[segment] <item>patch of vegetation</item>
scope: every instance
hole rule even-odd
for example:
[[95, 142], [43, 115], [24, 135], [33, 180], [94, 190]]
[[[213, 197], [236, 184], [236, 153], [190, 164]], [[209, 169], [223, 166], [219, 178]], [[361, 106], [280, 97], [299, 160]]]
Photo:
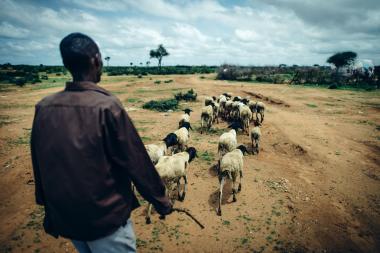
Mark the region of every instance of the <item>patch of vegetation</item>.
[[112, 94], [119, 95], [128, 93], [128, 91], [126, 90], [122, 91], [122, 90], [118, 91], [111, 91]]
[[22, 135], [24, 136], [19, 136], [18, 138], [14, 139], [10, 139], [6, 142], [11, 145], [28, 145], [30, 144], [31, 130], [32, 129], [27, 129], [27, 131]]
[[210, 128], [210, 131], [209, 129], [208, 133], [213, 134], [219, 135], [223, 134], [226, 130], [224, 129], [214, 128]]
[[151, 138], [146, 136], [142, 136], [141, 138], [143, 142], [146, 141], [150, 141], [153, 139]]
[[308, 103], [305, 105], [311, 108], [316, 108], [317, 106], [318, 105]]
[[175, 99], [179, 101], [181, 100], [190, 101], [196, 101], [197, 95], [193, 89], [188, 90], [186, 93], [184, 93], [180, 92], [174, 95]]
[[178, 107], [178, 101], [175, 99], [164, 99], [160, 100], [152, 100], [144, 104], [143, 107], [145, 109], [160, 111], [161, 112], [171, 110], [176, 110]]
[[0, 115], [0, 128], [6, 125], [14, 123], [18, 121], [18, 119], [12, 119], [10, 116], [6, 115]]
[[138, 132], [144, 132], [149, 128], [145, 127], [139, 127], [137, 128]]
[[223, 220], [222, 224], [225, 225], [229, 226], [231, 222], [227, 220]]
[[138, 98], [128, 98], [124, 101], [130, 103], [135, 103], [142, 102], [142, 100]]
[[146, 246], [147, 244], [148, 243], [144, 240], [137, 238], [136, 240], [136, 244], [137, 248]]
[[32, 88], [32, 90], [37, 90], [46, 89], [58, 87], [64, 86], [64, 84], [62, 83], [56, 83], [52, 82], [54, 83], [47, 82], [49, 83], [44, 83], [36, 85], [35, 84]]
[[34, 105], [24, 104], [0, 104], [0, 109], [25, 109], [27, 108], [34, 107]]
[[157, 85], [161, 83], [161, 80], [156, 80], [155, 79], [154, 84], [158, 84]]
[[172, 83], [174, 81], [171, 79], [167, 80], [165, 80], [164, 83]]
[[203, 160], [210, 162], [214, 160], [214, 156], [215, 156], [213, 152], [205, 151], [206, 152], [202, 152], [200, 155], [200, 158]]

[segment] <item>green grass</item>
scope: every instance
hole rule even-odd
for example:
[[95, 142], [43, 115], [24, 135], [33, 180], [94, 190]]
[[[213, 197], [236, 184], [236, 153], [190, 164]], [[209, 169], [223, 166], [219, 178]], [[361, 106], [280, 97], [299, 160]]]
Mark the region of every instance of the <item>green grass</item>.
[[229, 226], [231, 223], [231, 222], [227, 220], [223, 220], [222, 224], [225, 225]]
[[6, 125], [14, 123], [18, 121], [20, 119], [12, 119], [10, 116], [6, 115], [0, 115], [0, 128]]
[[138, 132], [144, 132], [149, 128], [145, 127], [139, 127], [137, 128]]
[[109, 91], [113, 94], [118, 95], [129, 93], [128, 92], [127, 90], [122, 91], [124, 90], [119, 90], [121, 91]]
[[18, 137], [19, 138], [13, 139], [8, 139], [7, 142], [8, 144], [13, 145], [17, 145], [15, 146], [22, 145], [29, 145], [30, 143], [31, 131], [32, 130], [28, 129], [27, 130], [23, 135]]
[[143, 136], [141, 137], [142, 141], [151, 141], [152, 139], [152, 138], [145, 136]]
[[169, 92], [174, 92], [184, 90], [187, 88], [181, 88], [165, 89], [150, 89], [152, 88], [144, 89], [140, 88], [135, 91], [135, 93], [152, 93]]
[[14, 90], [11, 88], [17, 87], [16, 85], [8, 84], [0, 84], [0, 92], [8, 92]]
[[34, 107], [34, 104], [31, 105], [27, 104], [0, 104], [0, 109], [24, 109]]
[[130, 103], [135, 103], [142, 102], [142, 100], [138, 98], [128, 98], [124, 101]]
[[200, 155], [200, 158], [203, 160], [210, 162], [214, 160], [215, 154], [211, 152], [205, 151], [206, 152], [202, 152]]
[[55, 82], [55, 83], [50, 81], [46, 83], [36, 84], [34, 84], [31, 89], [34, 90], [49, 89], [49, 88], [62, 87], [64, 86], [64, 83], [59, 82]]
[[316, 108], [317, 106], [318, 105], [308, 103], [305, 105], [311, 108]]

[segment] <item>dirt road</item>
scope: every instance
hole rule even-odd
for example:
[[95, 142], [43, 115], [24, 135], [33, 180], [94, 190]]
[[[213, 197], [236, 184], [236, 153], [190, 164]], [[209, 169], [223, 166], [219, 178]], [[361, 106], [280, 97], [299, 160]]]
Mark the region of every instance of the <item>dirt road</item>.
[[[203, 231], [185, 215], [175, 213], [160, 221], [154, 212], [151, 225], [145, 225], [146, 202], [141, 201], [142, 206], [133, 213], [133, 217], [139, 252], [276, 252], [380, 252], [380, 92], [343, 91], [282, 85], [258, 84], [218, 81], [213, 80], [211, 75], [201, 80], [199, 75], [178, 76], [128, 77], [105, 77], [101, 86], [112, 91], [123, 102], [145, 143], [150, 143], [160, 140], [168, 133], [176, 129], [181, 112], [163, 113], [140, 109], [143, 103], [153, 99], [171, 97], [173, 93], [194, 88], [198, 95], [198, 102], [181, 103], [182, 108], [190, 107], [195, 111], [191, 116], [192, 125], [198, 128], [203, 97], [229, 91], [235, 95], [255, 97], [266, 103], [267, 109], [262, 129], [262, 147], [259, 155], [244, 156], [244, 174], [242, 190], [237, 196], [237, 202], [232, 202], [231, 185], [227, 184], [225, 189], [227, 193], [223, 201], [223, 217], [216, 216], [218, 181], [215, 170], [218, 136], [227, 129], [227, 124], [222, 122], [213, 126], [213, 131], [202, 135], [197, 131], [191, 132], [190, 145], [196, 147], [200, 156], [189, 166], [189, 188], [184, 202], [176, 201], [175, 206], [188, 208], [206, 227]], [[61, 238], [57, 240], [45, 234], [40, 225], [44, 210], [34, 204], [34, 188], [28, 141], [34, 112], [34, 104], [44, 96], [63, 89], [59, 87], [37, 89], [30, 86], [0, 91], [0, 102], [0, 252], [75, 252], [70, 242]], [[249, 137], [240, 133], [237, 142], [250, 145]], [[154, 84], [154, 80], [162, 80], [161, 85]], [[171, 78], [173, 82], [163, 83]]]

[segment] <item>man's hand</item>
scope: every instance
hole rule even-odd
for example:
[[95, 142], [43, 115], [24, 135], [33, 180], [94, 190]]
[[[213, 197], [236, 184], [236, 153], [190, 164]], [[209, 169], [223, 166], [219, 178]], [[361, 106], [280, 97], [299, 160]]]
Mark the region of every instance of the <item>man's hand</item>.
[[167, 207], [163, 209], [159, 210], [156, 209], [158, 213], [162, 216], [168, 215], [172, 213], [173, 211], [173, 206], [171, 202], [169, 200]]

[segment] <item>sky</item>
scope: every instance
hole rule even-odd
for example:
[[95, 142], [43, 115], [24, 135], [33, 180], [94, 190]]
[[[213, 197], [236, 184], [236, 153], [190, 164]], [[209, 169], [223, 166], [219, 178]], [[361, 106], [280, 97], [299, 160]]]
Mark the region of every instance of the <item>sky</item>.
[[110, 66], [137, 65], [150, 61], [152, 65], [158, 62], [154, 59], [149, 59], [149, 50], [163, 44], [171, 55], [163, 59], [163, 65], [219, 65], [225, 63], [243, 65], [256, 65], [260, 66], [284, 64], [311, 65], [315, 64], [326, 65], [326, 59], [335, 52], [350, 51], [357, 52], [359, 58], [372, 60], [376, 65], [380, 65], [380, 0], [237, 0], [233, 1], [221, 0], [91, 0], [62, 0], [58, 1], [28, 0], [0, 0], [0, 63], [27, 64], [62, 65], [59, 49], [59, 43], [63, 37], [73, 32], [82, 32], [93, 38], [99, 46], [103, 57], [110, 56]]

